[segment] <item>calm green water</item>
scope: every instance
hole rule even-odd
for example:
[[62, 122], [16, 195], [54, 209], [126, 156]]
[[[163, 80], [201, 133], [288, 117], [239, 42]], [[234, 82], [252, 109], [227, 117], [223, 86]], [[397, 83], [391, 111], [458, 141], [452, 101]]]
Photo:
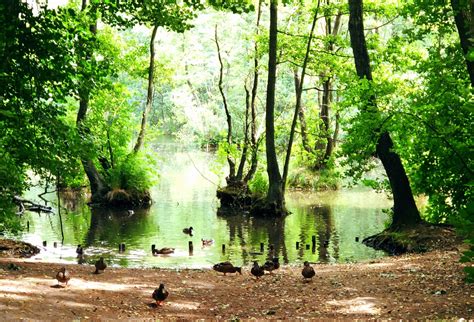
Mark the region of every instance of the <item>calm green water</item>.
[[[152, 192], [154, 203], [149, 210], [136, 210], [132, 216], [125, 211], [91, 209], [80, 200], [63, 197], [60, 205], [73, 210], [62, 209], [60, 217], [57, 210], [52, 214], [25, 213], [24, 224], [29, 220], [29, 230], [16, 237], [41, 247], [42, 251], [35, 257], [39, 260], [73, 262], [77, 261], [75, 250], [77, 244], [83, 244], [86, 261], [91, 263], [103, 255], [111, 265], [129, 267], [209, 267], [214, 263], [229, 259], [237, 265], [248, 265], [254, 260], [264, 261], [268, 254], [268, 245], [273, 244], [276, 253], [282, 263], [297, 263], [307, 260], [313, 262], [351, 262], [384, 256], [383, 252], [373, 250], [355, 241], [355, 237], [364, 237], [382, 230], [387, 217], [381, 210], [392, 205], [383, 195], [366, 190], [349, 190], [321, 193], [288, 193], [287, 206], [292, 213], [285, 218], [273, 220], [249, 217], [245, 214], [223, 217], [217, 215], [218, 201], [215, 197], [217, 178], [209, 169], [213, 162], [213, 154], [163, 143], [157, 146], [161, 158], [159, 171], [162, 175], [159, 182]], [[167, 247], [176, 247], [175, 253], [170, 255], [151, 256], [152, 243], [158, 248]], [[27, 198], [40, 201], [37, 195], [42, 189], [28, 191]], [[214, 245], [201, 247], [201, 238], [215, 240]], [[183, 233], [182, 228], [194, 226], [194, 233], [192, 237]], [[49, 194], [44, 196], [57, 205], [56, 194]], [[118, 252], [119, 243], [126, 243], [126, 252]], [[194, 248], [192, 255], [188, 251], [188, 241], [193, 241]], [[312, 235], [316, 238], [315, 249], [311, 247]], [[260, 254], [260, 243], [264, 243], [264, 252]], [[300, 242], [300, 248], [296, 249], [296, 242]], [[47, 246], [43, 248], [43, 241], [47, 241]], [[227, 248], [222, 252], [223, 243]]]

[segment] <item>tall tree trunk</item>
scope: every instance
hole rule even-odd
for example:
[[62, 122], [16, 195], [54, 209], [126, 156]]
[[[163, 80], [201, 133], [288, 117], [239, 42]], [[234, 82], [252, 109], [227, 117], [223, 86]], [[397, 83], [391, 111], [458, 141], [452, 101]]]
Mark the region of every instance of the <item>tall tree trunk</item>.
[[276, 69], [277, 65], [277, 22], [278, 0], [271, 0], [270, 5], [269, 49], [268, 72], [266, 107], [265, 126], [267, 169], [269, 184], [266, 201], [275, 207], [275, 212], [284, 211], [285, 205], [283, 186], [276, 153], [275, 140], [274, 114], [275, 100]]
[[306, 48], [305, 56], [303, 62], [300, 80], [298, 81], [299, 85], [296, 91], [296, 95], [295, 110], [290, 131], [290, 135], [286, 154], [282, 182], [282, 190], [285, 191], [286, 184], [289, 168], [290, 159], [295, 130], [297, 121], [301, 106], [303, 87], [307, 64], [308, 63], [312, 40], [315, 27], [318, 16], [319, 8], [320, 4], [320, 0], [318, 0], [317, 7], [314, 14], [311, 28]]
[[[225, 111], [227, 124], [228, 128], [227, 135], [227, 142], [229, 149], [232, 142], [232, 120], [223, 87], [223, 71], [224, 67], [222, 59], [221, 54], [220, 48], [218, 40], [217, 25], [215, 27], [215, 42], [217, 50], [218, 57], [220, 69], [219, 70], [219, 80], [218, 85], [220, 93], [222, 98]], [[227, 153], [227, 159], [229, 166], [229, 175], [227, 179], [228, 184], [235, 181], [235, 163], [230, 155], [230, 151], [228, 149]]]
[[[394, 200], [393, 215], [393, 220], [390, 228], [395, 229], [406, 226], [411, 226], [421, 222], [420, 216], [414, 200], [409, 181], [402, 163], [398, 154], [393, 151], [393, 143], [388, 132], [383, 129], [381, 134], [379, 129], [376, 149], [376, 153], [382, 162], [390, 183]], [[356, 69], [358, 75], [360, 79], [365, 79], [372, 81], [370, 62], [367, 50], [364, 32], [362, 9], [362, 0], [349, 0], [349, 9], [350, 13], [349, 24], [349, 31]], [[371, 93], [366, 108], [370, 113], [377, 113], [375, 97]]]
[[471, 82], [471, 86], [474, 87], [474, 61], [468, 59], [469, 50], [473, 51], [474, 41], [474, 0], [463, 1], [461, 0], [451, 0], [451, 5], [454, 12], [455, 21], [458, 31], [461, 46], [465, 57], [465, 61], [467, 66], [467, 70], [469, 74]]
[[148, 114], [152, 107], [153, 101], [154, 79], [154, 70], [155, 50], [155, 46], [154, 44], [158, 27], [156, 24], [153, 28], [149, 46], [150, 48], [150, 55], [148, 76], [148, 80], [147, 97], [146, 104], [143, 110], [140, 131], [136, 143], [134, 147], [134, 153], [136, 153], [140, 150], [143, 145], [146, 130], [147, 118]]
[[[252, 151], [250, 167], [243, 181], [247, 182], [251, 180], [256, 172], [258, 164], [258, 153], [257, 130], [257, 126], [256, 101], [258, 88], [259, 74], [258, 47], [258, 43], [256, 39], [254, 42], [254, 64], [253, 83], [251, 93], [250, 110], [251, 108], [251, 137], [250, 135], [251, 143], [251, 153]], [[259, 29], [261, 17], [261, 6], [263, 0], [259, 0], [257, 11], [256, 32], [257, 38], [259, 34]]]
[[[81, 158], [81, 162], [90, 184], [91, 192], [91, 202], [101, 202], [108, 189], [102, 175], [98, 171], [93, 161], [89, 158]], [[81, 137], [91, 131], [83, 124], [86, 119], [89, 103], [89, 96], [90, 94], [88, 86], [82, 85], [82, 88], [79, 92], [79, 108], [76, 120], [76, 126]], [[87, 0], [82, 0], [82, 11], [86, 10], [87, 6]], [[90, 25], [90, 30], [94, 35], [96, 32], [96, 24]], [[89, 53], [89, 57], [85, 57], [90, 60], [92, 53]], [[88, 45], [84, 44], [82, 45], [86, 46]]]

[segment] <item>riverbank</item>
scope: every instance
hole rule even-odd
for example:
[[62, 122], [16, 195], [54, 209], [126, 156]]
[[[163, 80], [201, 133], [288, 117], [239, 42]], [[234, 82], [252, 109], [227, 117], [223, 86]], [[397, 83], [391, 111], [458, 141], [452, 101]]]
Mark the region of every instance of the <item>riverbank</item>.
[[[86, 265], [65, 265], [70, 272], [72, 277], [67, 288], [56, 288], [55, 273], [64, 265], [19, 258], [0, 258], [0, 306], [4, 319], [54, 319], [61, 320], [84, 319], [182, 318], [187, 319], [242, 319], [327, 318], [440, 319], [474, 319], [474, 285], [464, 284], [463, 264], [459, 263], [460, 250], [436, 251], [423, 254], [412, 254], [355, 264], [314, 265], [316, 276], [311, 283], [303, 283], [301, 275], [301, 267], [283, 265], [279, 270], [256, 281], [249, 273], [250, 267], [243, 267], [243, 275], [223, 275], [211, 270], [137, 269], [108, 268], [100, 275], [92, 274], [93, 267]], [[163, 307], [154, 307], [151, 293], [160, 283], [164, 283], [171, 293]]]

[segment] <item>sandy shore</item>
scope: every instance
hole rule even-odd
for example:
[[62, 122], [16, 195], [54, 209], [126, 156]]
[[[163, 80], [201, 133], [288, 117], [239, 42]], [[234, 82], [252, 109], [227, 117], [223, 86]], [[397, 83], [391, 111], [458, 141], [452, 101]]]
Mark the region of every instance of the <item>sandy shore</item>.
[[[0, 309], [3, 319], [58, 319], [62, 320], [85, 319], [179, 318], [188, 319], [237, 319], [356, 318], [371, 319], [375, 318], [392, 319], [474, 319], [474, 285], [464, 284], [463, 264], [458, 263], [459, 251], [437, 251], [419, 255], [408, 255], [355, 264], [314, 265], [317, 274], [311, 283], [303, 283], [300, 267], [284, 266], [272, 274], [266, 275], [256, 282], [249, 272], [251, 267], [245, 267], [242, 275], [223, 275], [211, 270], [136, 269], [112, 268], [99, 275], [92, 274], [93, 266], [66, 265], [72, 276], [67, 287], [57, 287], [54, 277], [62, 264], [37, 262], [33, 260], [13, 258], [0, 258]], [[165, 283], [171, 295], [162, 307], [154, 306], [151, 294], [160, 283]], [[11, 262], [17, 265], [18, 271], [7, 267]]]

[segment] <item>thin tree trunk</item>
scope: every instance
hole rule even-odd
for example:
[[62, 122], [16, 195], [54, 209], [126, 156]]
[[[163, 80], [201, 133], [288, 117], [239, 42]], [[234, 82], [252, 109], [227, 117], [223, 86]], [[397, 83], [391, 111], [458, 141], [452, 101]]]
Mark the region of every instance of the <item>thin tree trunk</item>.
[[246, 94], [246, 106], [245, 113], [244, 136], [244, 143], [238, 168], [236, 177], [236, 181], [242, 181], [243, 176], [243, 172], [247, 157], [248, 150], [249, 144], [250, 146], [249, 133], [249, 126], [248, 119], [249, 121], [250, 99], [250, 93], [245, 83], [244, 87]]
[[276, 70], [277, 64], [277, 22], [278, 0], [271, 0], [270, 5], [269, 49], [268, 72], [266, 107], [265, 126], [267, 169], [269, 181], [269, 186], [266, 200], [268, 204], [274, 205], [275, 211], [284, 210], [284, 193], [282, 183], [282, 178], [280, 172], [276, 153], [275, 140], [274, 115], [275, 99]]
[[291, 127], [289, 140], [286, 154], [282, 182], [282, 189], [284, 193], [288, 174], [292, 147], [298, 117], [301, 105], [301, 101], [302, 97], [303, 87], [307, 64], [308, 63], [311, 46], [313, 35], [317, 20], [320, 4], [320, 0], [318, 0], [317, 7], [315, 11], [309, 36], [308, 40], [304, 59], [302, 67], [301, 75], [298, 88], [296, 92], [296, 97], [295, 110], [293, 118]]
[[153, 28], [149, 46], [150, 48], [150, 55], [148, 76], [148, 80], [147, 97], [146, 104], [143, 110], [140, 131], [136, 143], [134, 147], [134, 153], [138, 153], [143, 145], [145, 136], [146, 129], [147, 119], [148, 114], [152, 107], [153, 101], [154, 79], [154, 70], [155, 50], [155, 46], [154, 44], [157, 32], [158, 27], [156, 24]]
[[[256, 107], [256, 101], [258, 89], [259, 73], [258, 48], [258, 43], [255, 39], [254, 46], [254, 64], [253, 83], [251, 93], [250, 103], [251, 113], [251, 137], [250, 135], [251, 143], [251, 152], [252, 152], [250, 164], [250, 168], [247, 173], [244, 179], [244, 182], [248, 182], [252, 179], [256, 172], [258, 164], [258, 144], [257, 140]], [[256, 36], [260, 35], [259, 34], [259, 29], [261, 17], [261, 6], [263, 0], [259, 0], [257, 11], [256, 32]]]
[[[305, 115], [305, 111], [304, 104], [300, 103], [300, 105], [298, 113], [300, 125], [300, 129], [303, 148], [309, 153], [313, 154], [315, 152], [309, 144], [309, 140], [308, 137], [306, 120]], [[298, 93], [300, 86], [300, 76], [299, 76], [297, 68], [295, 68], [294, 71], [294, 78], [295, 94], [297, 95], [301, 95], [301, 93]]]
[[468, 59], [469, 51], [473, 49], [474, 27], [474, 0], [463, 1], [457, 0], [451, 0], [451, 5], [454, 12], [455, 21], [458, 31], [461, 46], [465, 57], [465, 61], [467, 66], [467, 70], [470, 77], [471, 82], [471, 86], [474, 87], [474, 61]]
[[[330, 111], [333, 100], [332, 92], [333, 88], [332, 83], [332, 78], [330, 77], [323, 83], [323, 90], [320, 117], [322, 121], [321, 131], [326, 140], [326, 144], [322, 143], [318, 145], [319, 151], [324, 149], [324, 153], [315, 167], [317, 169], [322, 169], [326, 167], [332, 155], [334, 144], [333, 136], [330, 132]], [[338, 35], [340, 27], [342, 14], [337, 14], [334, 23], [333, 27], [330, 16], [326, 16], [326, 37]], [[334, 44], [331, 40], [327, 45], [327, 52], [334, 52]], [[327, 5], [330, 5], [330, 0], [327, 0]]]
[[[223, 71], [224, 67], [221, 55], [218, 39], [217, 28], [217, 24], [215, 27], [215, 42], [217, 50], [218, 58], [220, 66], [219, 73], [219, 80], [218, 85], [220, 93], [222, 97], [224, 107], [226, 115], [226, 119], [228, 128], [227, 135], [227, 144], [230, 146], [232, 143], [232, 120], [223, 87]], [[228, 183], [235, 181], [235, 163], [227, 150], [227, 159], [229, 166], [229, 175], [227, 179]]]
[[[393, 214], [393, 220], [390, 229], [396, 229], [405, 226], [410, 226], [422, 222], [414, 200], [409, 181], [402, 163], [398, 154], [393, 151], [393, 143], [388, 132], [383, 129], [383, 132], [377, 131], [379, 136], [377, 140], [376, 153], [381, 160], [388, 177], [391, 187], [394, 201]], [[349, 26], [349, 30], [351, 42], [357, 74], [360, 79], [366, 79], [372, 82], [370, 63], [365, 40], [362, 13], [362, 0], [349, 0], [349, 9], [350, 13]], [[375, 97], [370, 94], [366, 108], [370, 113], [377, 113]]]

